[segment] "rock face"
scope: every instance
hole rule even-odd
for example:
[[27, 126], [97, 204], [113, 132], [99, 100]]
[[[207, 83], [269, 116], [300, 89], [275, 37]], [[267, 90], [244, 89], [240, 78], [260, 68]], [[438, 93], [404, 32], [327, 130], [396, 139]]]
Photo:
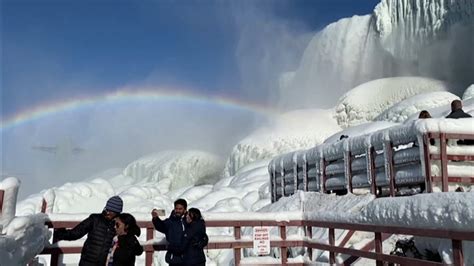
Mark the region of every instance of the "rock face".
[[474, 45], [474, 0], [384, 0], [375, 7], [373, 14], [342, 19], [330, 25], [314, 36], [304, 52], [300, 65], [294, 72], [284, 73], [280, 79], [280, 105], [287, 108], [316, 106], [326, 108], [333, 105], [341, 95], [359, 84], [378, 78], [398, 76], [423, 76], [461, 84], [450, 92], [462, 94], [461, 90], [474, 82], [474, 54], [471, 49]]

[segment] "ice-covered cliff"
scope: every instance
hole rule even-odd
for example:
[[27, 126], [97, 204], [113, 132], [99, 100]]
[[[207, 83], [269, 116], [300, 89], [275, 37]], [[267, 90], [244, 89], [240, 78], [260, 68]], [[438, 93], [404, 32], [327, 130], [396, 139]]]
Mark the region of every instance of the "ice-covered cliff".
[[223, 168], [223, 162], [215, 155], [206, 152], [189, 150], [187, 151], [165, 151], [143, 157], [129, 164], [125, 169], [123, 175], [131, 177], [142, 182], [157, 181], [167, 179], [171, 180], [169, 189], [176, 189], [188, 186], [199, 185], [207, 183], [211, 183], [217, 180]]
[[409, 60], [414, 57], [418, 57], [418, 53], [431, 42], [448, 36], [444, 35], [449, 32], [454, 25], [467, 25], [473, 22], [474, 14], [474, 1], [470, 0], [384, 0], [376, 6], [373, 15], [375, 22], [375, 29], [381, 41], [383, 48], [388, 51], [397, 58]]
[[295, 71], [282, 74], [280, 81], [280, 105], [286, 108], [317, 107], [325, 108], [333, 105], [340, 96], [357, 85], [377, 78], [401, 76], [421, 76], [434, 78], [461, 84], [451, 91], [458, 94], [467, 86], [474, 82], [474, 55], [472, 48], [474, 44], [474, 0], [382, 0], [375, 8], [373, 14], [342, 19], [329, 25], [313, 37], [304, 53], [299, 66]]
[[232, 176], [241, 168], [250, 163], [265, 159], [269, 159], [277, 155], [296, 150], [309, 148], [322, 143], [329, 136], [341, 130], [340, 126], [335, 122], [333, 109], [324, 110], [320, 109], [306, 109], [304, 110], [297, 110], [282, 114], [269, 124], [259, 128], [235, 145], [228, 160], [224, 171], [226, 176]]

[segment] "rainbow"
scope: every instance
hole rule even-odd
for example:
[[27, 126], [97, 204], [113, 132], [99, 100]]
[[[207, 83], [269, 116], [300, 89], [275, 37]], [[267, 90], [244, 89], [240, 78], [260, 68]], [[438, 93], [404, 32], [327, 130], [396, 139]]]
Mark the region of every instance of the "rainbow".
[[197, 94], [188, 91], [168, 90], [144, 89], [142, 90], [121, 90], [114, 92], [91, 97], [81, 97], [63, 101], [43, 104], [22, 111], [1, 121], [1, 129], [4, 130], [43, 118], [52, 115], [69, 111], [74, 111], [93, 106], [101, 103], [114, 104], [125, 103], [134, 101], [143, 102], [185, 102], [193, 104], [201, 104], [215, 106], [222, 108], [241, 110], [261, 114], [265, 116], [272, 116], [279, 113], [277, 110], [253, 103], [235, 100], [228, 97], [210, 97]]

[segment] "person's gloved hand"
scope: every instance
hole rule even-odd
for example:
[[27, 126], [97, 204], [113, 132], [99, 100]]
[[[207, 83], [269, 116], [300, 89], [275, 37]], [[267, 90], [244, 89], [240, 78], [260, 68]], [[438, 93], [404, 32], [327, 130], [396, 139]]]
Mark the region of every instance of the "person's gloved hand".
[[56, 229], [54, 234], [55, 240], [60, 241], [58, 240], [63, 240], [66, 233], [66, 229], [64, 228], [60, 228]]

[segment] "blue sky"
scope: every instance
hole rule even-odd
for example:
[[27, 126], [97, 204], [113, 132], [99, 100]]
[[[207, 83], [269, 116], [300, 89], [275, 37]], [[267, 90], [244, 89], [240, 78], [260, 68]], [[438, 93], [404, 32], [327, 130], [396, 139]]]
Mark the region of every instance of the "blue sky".
[[[331, 0], [217, 1], [202, 0], [198, 1], [163, 0], [129, 1], [47, 1], [5, 0], [1, 2], [2, 74], [2, 118], [8, 117], [26, 108], [48, 102], [53, 102], [80, 96], [100, 94], [128, 85], [138, 87], [145, 85], [183, 87], [208, 95], [230, 95], [237, 98], [254, 97], [257, 101], [266, 96], [262, 87], [269, 85], [259, 79], [273, 79], [278, 76], [278, 72], [294, 68], [309, 38], [299, 38], [305, 34], [315, 32], [331, 22], [357, 14], [370, 14], [378, 1]], [[249, 66], [259, 65], [259, 56], [266, 51], [278, 55], [284, 51], [289, 54], [285, 60], [275, 60], [271, 75], [264, 77], [257, 71], [252, 71]], [[291, 44], [281, 45], [280, 37], [286, 33], [289, 37]], [[242, 86], [253, 87], [254, 95], [248, 95], [249, 90], [242, 90]], [[282, 49], [293, 48], [291, 52]]]

